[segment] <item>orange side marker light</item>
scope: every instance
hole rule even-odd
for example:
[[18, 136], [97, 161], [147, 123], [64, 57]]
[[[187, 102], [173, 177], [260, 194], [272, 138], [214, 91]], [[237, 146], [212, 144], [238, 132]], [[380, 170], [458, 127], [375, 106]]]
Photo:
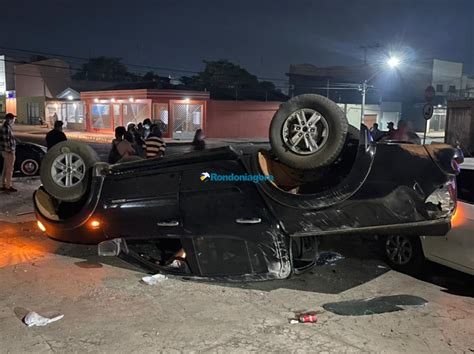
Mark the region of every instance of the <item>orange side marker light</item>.
[[38, 228], [43, 232], [46, 232], [46, 227], [41, 223], [42, 222], [38, 220], [37, 223]]
[[89, 226], [93, 229], [95, 229], [95, 230], [100, 228], [101, 227], [101, 223], [97, 220], [93, 220], [89, 222]]

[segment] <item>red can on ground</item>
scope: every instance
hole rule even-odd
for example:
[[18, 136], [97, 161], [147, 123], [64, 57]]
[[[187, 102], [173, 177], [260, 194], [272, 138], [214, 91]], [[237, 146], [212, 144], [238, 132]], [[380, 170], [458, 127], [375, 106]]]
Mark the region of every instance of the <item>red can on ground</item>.
[[313, 323], [317, 322], [317, 317], [315, 313], [304, 313], [306, 314], [301, 314], [299, 317], [299, 322], [302, 323]]

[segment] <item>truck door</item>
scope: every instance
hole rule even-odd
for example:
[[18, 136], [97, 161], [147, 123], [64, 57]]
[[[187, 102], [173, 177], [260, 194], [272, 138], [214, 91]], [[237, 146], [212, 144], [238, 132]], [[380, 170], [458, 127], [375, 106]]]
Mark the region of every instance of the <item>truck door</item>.
[[247, 174], [239, 160], [199, 164], [193, 165], [190, 169], [183, 171], [183, 177], [180, 192], [180, 211], [183, 223], [184, 233], [193, 244], [196, 266], [200, 275], [205, 276], [235, 275], [267, 273], [271, 270], [279, 276], [287, 276], [286, 271], [281, 263], [282, 254], [286, 249], [283, 236], [275, 231], [276, 224], [267, 209], [256, 189], [255, 183], [250, 181], [218, 181], [206, 179], [207, 174], [215, 174], [220, 176], [239, 175]]

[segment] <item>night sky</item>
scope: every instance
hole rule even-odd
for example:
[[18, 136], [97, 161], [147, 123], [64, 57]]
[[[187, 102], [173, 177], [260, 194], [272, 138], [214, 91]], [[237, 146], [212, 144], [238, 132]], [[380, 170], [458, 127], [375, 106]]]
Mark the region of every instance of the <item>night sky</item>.
[[[269, 0], [241, 0], [237, 1], [217, 0], [164, 0], [142, 1], [138, 0], [12, 1], [0, 0], [3, 11], [1, 46], [48, 52], [82, 57], [103, 55], [123, 57], [125, 62], [179, 69], [199, 70], [203, 67], [202, 59], [228, 59], [241, 65], [260, 77], [284, 78], [290, 63], [312, 63], [318, 66], [356, 64], [362, 61], [364, 55], [359, 46], [379, 43], [419, 58], [435, 57], [465, 63], [465, 72], [474, 76], [474, 0], [295, 0], [291, 1]], [[169, 74], [171, 70], [156, 70], [161, 74]]]

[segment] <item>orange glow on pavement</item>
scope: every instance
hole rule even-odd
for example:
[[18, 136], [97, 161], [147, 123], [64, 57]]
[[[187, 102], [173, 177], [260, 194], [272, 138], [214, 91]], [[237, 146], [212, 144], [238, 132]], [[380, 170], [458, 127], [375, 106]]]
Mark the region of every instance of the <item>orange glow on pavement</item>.
[[38, 223], [33, 222], [18, 224], [12, 224], [5, 222], [0, 222], [0, 269], [25, 263], [32, 263], [44, 258], [48, 255], [56, 252], [58, 244], [42, 236], [36, 226], [39, 227]]

